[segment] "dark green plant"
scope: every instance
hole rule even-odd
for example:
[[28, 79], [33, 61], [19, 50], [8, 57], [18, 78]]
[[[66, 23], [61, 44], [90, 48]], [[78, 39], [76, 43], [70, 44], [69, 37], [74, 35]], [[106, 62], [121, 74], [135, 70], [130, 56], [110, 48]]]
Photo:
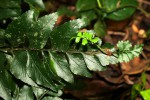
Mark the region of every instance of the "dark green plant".
[[[0, 97], [7, 100], [23, 100], [23, 96], [24, 97], [29, 100], [33, 100], [34, 97], [39, 100], [51, 99], [51, 100], [57, 97], [61, 96], [63, 87], [66, 86], [66, 82], [72, 83], [74, 80], [74, 75], [79, 75], [87, 77], [91, 77], [92, 75], [90, 71], [101, 71], [105, 69], [107, 65], [125, 61], [125, 62], [130, 60], [134, 57], [139, 55], [142, 49], [142, 45], [137, 45], [133, 49], [128, 41], [124, 42], [122, 41], [117, 44], [117, 49], [110, 55], [106, 52], [100, 50], [101, 45], [98, 45], [98, 39], [95, 35], [90, 35], [91, 33], [85, 33], [88, 35], [81, 35], [81, 33], [77, 34], [78, 30], [87, 25], [83, 19], [77, 19], [66, 23], [58, 27], [54, 27], [56, 21], [58, 17], [58, 12], [38, 18], [34, 11], [30, 10], [19, 17], [7, 26], [6, 30], [0, 29], [1, 36], [0, 47], [0, 57], [1, 55], [0, 64], [0, 74], [1, 72], [0, 79]], [[91, 45], [96, 44], [99, 48], [94, 48], [85, 52], [79, 51], [75, 49], [69, 47], [70, 43], [69, 41], [73, 37], [79, 37], [82, 39], [86, 38], [86, 39]], [[83, 45], [87, 43], [84, 42]]]
[[141, 83], [136, 84], [135, 83], [132, 87], [131, 100], [136, 100], [134, 99], [138, 96], [140, 96], [145, 100], [149, 100], [150, 98], [150, 94], [149, 96], [150, 92], [150, 89], [145, 89], [146, 81], [147, 77], [145, 72], [143, 72], [141, 76]]

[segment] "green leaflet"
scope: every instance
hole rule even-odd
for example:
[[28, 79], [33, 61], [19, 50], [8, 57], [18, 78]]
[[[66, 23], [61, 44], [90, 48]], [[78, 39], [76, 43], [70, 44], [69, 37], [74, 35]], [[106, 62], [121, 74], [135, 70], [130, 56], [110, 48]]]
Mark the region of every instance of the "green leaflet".
[[[38, 19], [38, 21], [34, 20], [35, 18], [34, 12], [31, 10], [25, 13], [19, 18], [15, 20], [10, 24], [9, 25], [6, 30], [6, 35], [5, 35], [7, 39], [8, 39], [12, 46], [18, 46], [20, 44], [25, 42], [25, 38], [29, 37], [28, 38], [30, 43], [29, 46], [33, 48], [42, 48], [44, 47], [46, 43], [48, 38], [49, 38], [49, 33], [51, 32], [58, 17], [58, 14], [56, 13], [52, 13], [54, 14], [47, 15]], [[41, 42], [38, 42], [39, 41]]]
[[69, 65], [66, 59], [64, 54], [62, 54], [58, 53], [60, 54], [52, 52], [50, 54], [51, 58], [51, 62], [52, 64], [50, 65], [54, 67], [52, 68], [54, 68], [57, 75], [66, 81], [72, 83], [74, 80], [73, 76], [69, 68]]
[[15, 92], [14, 91], [16, 87], [16, 86], [13, 80], [11, 75], [7, 72], [6, 65], [5, 66], [6, 59], [5, 55], [2, 53], [0, 53], [0, 58], [1, 56], [0, 63], [0, 89], [1, 93], [0, 91], [0, 97], [1, 97], [7, 100], [11, 100], [11, 92]]
[[30, 32], [30, 29], [33, 22], [34, 17], [34, 13], [33, 11], [29, 11], [25, 13], [17, 19], [12, 22], [13, 23], [9, 24], [6, 30], [5, 36], [12, 46], [17, 46], [22, 43], [24, 43], [25, 39], [27, 33]]
[[41, 98], [41, 96], [47, 95], [55, 97], [58, 97], [62, 95], [62, 91], [60, 90], [59, 90], [55, 92], [45, 89], [41, 87], [32, 87], [32, 89], [37, 99]]
[[86, 76], [87, 77], [91, 77], [91, 74], [88, 70], [84, 61], [82, 54], [77, 53], [75, 54], [67, 54], [68, 59], [69, 63], [70, 66], [69, 66], [72, 72], [73, 73], [77, 75]]
[[135, 11], [138, 4], [137, 0], [100, 0], [102, 4], [102, 9], [106, 11], [103, 12], [106, 14], [105, 17], [110, 19], [118, 21], [126, 19], [130, 17]]
[[149, 100], [150, 98], [150, 89], [146, 90], [140, 91], [140, 93], [142, 96], [144, 100]]
[[143, 48], [142, 50], [143, 44], [135, 45], [132, 49], [132, 46], [130, 42], [128, 41], [119, 41], [117, 44], [118, 52], [118, 54], [117, 52], [119, 62], [127, 62], [131, 60], [135, 57], [140, 56], [138, 55], [142, 52]]
[[106, 31], [106, 23], [105, 25], [104, 21], [98, 20], [94, 25], [94, 31], [95, 31], [97, 36], [100, 37], [104, 37], [105, 36], [107, 32]]
[[21, 0], [1, 0], [0, 3], [0, 19], [2, 19], [12, 17], [18, 17], [21, 13], [21, 7], [20, 6]]
[[[30, 30], [27, 34], [28, 39], [29, 38], [30, 46], [31, 48], [35, 47], [33, 48], [43, 48], [46, 44], [47, 40], [49, 37], [50, 33], [52, 30], [54, 26], [56, 21], [57, 21], [58, 15], [57, 13], [53, 13], [49, 15], [45, 15], [45, 16], [40, 18], [36, 21], [31, 24]], [[38, 42], [39, 41], [41, 42]]]
[[82, 11], [89, 10], [95, 8], [96, 8], [96, 0], [78, 0], [76, 4], [77, 11]]
[[25, 51], [17, 51], [19, 52], [14, 52], [13, 59], [12, 57], [12, 62], [10, 64], [10, 70], [13, 75], [18, 79], [19, 79], [28, 84], [33, 86], [37, 86], [37, 84], [29, 77], [28, 73], [28, 69], [26, 65], [27, 65], [27, 58], [28, 60], [27, 56], [27, 52]]
[[42, 0], [25, 0], [25, 2], [27, 2], [29, 4], [31, 8], [35, 8], [40, 10], [44, 10], [45, 8], [44, 4]]
[[11, 99], [14, 100], [33, 100], [34, 98], [33, 92], [31, 87], [29, 87], [25, 85], [24, 84], [23, 88], [20, 89], [18, 94], [17, 94], [15, 98]]

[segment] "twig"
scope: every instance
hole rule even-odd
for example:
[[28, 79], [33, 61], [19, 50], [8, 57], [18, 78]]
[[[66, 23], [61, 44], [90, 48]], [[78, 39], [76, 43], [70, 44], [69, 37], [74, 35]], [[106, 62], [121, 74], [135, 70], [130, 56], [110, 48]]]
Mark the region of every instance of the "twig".
[[149, 5], [150, 5], [150, 2], [142, 0], [138, 0], [138, 2], [143, 3]]

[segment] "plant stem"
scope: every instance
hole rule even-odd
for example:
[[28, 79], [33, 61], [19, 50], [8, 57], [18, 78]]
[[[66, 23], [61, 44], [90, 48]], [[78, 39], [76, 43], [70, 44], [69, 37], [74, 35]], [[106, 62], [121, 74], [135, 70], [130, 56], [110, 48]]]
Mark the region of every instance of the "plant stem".
[[100, 0], [97, 0], [97, 5], [98, 3], [99, 8], [103, 8], [102, 7]]

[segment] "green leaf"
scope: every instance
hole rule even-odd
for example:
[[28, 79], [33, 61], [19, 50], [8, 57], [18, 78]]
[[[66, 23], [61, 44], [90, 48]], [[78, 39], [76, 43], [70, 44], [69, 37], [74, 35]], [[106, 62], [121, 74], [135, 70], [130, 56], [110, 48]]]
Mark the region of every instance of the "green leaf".
[[49, 37], [50, 33], [52, 30], [54, 26], [56, 21], [57, 21], [58, 15], [58, 13], [54, 13], [47, 15], [38, 19], [38, 21], [35, 21], [33, 24], [32, 22], [31, 31], [28, 32], [27, 35], [29, 39], [31, 49], [32, 48], [43, 48], [46, 44], [47, 40]]
[[[86, 18], [90, 25], [90, 22], [97, 18], [96, 12], [93, 10], [88, 10], [90, 11], [81, 12], [81, 16], [82, 18]], [[83, 1], [85, 0], [81, 0]], [[93, 0], [93, 1], [94, 1], [95, 0]]]
[[57, 11], [59, 15], [65, 15], [70, 17], [73, 16], [78, 16], [78, 13], [71, 10], [66, 6], [61, 6], [63, 7], [59, 7]]
[[107, 16], [106, 14], [106, 18], [112, 19], [113, 20], [120, 21], [128, 18], [133, 15], [133, 14], [135, 11], [138, 4], [137, 0], [101, 0], [102, 2], [103, 8], [106, 12]]
[[16, 17], [20, 15], [21, 14], [21, 10], [20, 6], [21, 0], [1, 0], [0, 3], [0, 19], [12, 17]]
[[128, 41], [119, 41], [117, 44], [117, 49], [118, 47], [119, 51], [130, 50], [132, 46], [130, 42]]
[[38, 52], [30, 51], [31, 52], [27, 52], [28, 59], [27, 61], [27, 65], [26, 65], [28, 69], [28, 76], [35, 82], [40, 85], [42, 85], [55, 91], [59, 90], [58, 89], [57, 84], [53, 81], [51, 76], [52, 74], [49, 68], [50, 66], [43, 65], [43, 63], [39, 57], [38, 54]]
[[83, 58], [82, 54], [77, 53], [73, 54], [71, 54], [67, 53], [66, 56], [67, 54], [69, 65], [71, 66], [69, 66], [71, 71], [73, 72], [71, 73], [75, 73], [74, 74], [88, 77], [91, 77], [91, 75], [87, 68]]
[[119, 51], [117, 55], [118, 55], [118, 58], [119, 62], [127, 62], [134, 58], [135, 57], [140, 56], [138, 55], [142, 52], [143, 48], [142, 50], [143, 44], [135, 45], [133, 48], [130, 42], [128, 41], [119, 41], [117, 44], [118, 51]]
[[12, 100], [33, 100], [34, 98], [33, 92], [31, 87], [25, 86], [22, 87], [24, 88], [21, 88], [19, 92], [15, 98]]
[[96, 0], [78, 0], [76, 4], [77, 11], [83, 11], [92, 9], [96, 8], [97, 4]]
[[78, 43], [80, 42], [81, 38], [82, 37], [76, 37], [75, 42]]
[[73, 76], [69, 68], [69, 65], [66, 59], [64, 54], [59, 54], [52, 52], [50, 53], [51, 57], [51, 66], [53, 66], [53, 68], [54, 68], [57, 75], [66, 81], [72, 83], [74, 80]]
[[132, 86], [131, 99], [131, 100], [135, 100], [135, 99], [138, 95], [139, 93], [142, 89], [142, 85], [140, 84], [135, 84]]
[[27, 58], [28, 60], [27, 56], [27, 52], [25, 51], [17, 51], [19, 52], [14, 52], [13, 58], [11, 63], [10, 66], [10, 70], [13, 75], [18, 79], [19, 79], [28, 84], [33, 86], [37, 86], [37, 85], [29, 76], [27, 72], [28, 72], [28, 69], [26, 65], [27, 65]]
[[150, 100], [150, 89], [147, 90], [141, 91], [140, 92], [140, 93], [142, 96], [144, 100]]
[[93, 43], [98, 43], [99, 40], [101, 40], [97, 37], [96, 37], [90, 41]]
[[25, 2], [27, 2], [29, 4], [31, 8], [36, 8], [40, 10], [44, 10], [45, 8], [43, 1], [44, 0], [25, 0]]
[[84, 54], [82, 54], [83, 57], [85, 61], [86, 65], [87, 66], [89, 70], [94, 71], [101, 71], [105, 70], [106, 67], [102, 66], [99, 61], [95, 56]]
[[55, 49], [62, 51], [65, 51], [69, 49], [70, 39], [70, 38], [75, 37], [76, 37], [77, 34], [76, 34], [78, 30], [86, 25], [85, 21], [83, 20], [85, 19], [76, 19], [78, 20], [74, 20], [66, 23], [60, 26], [59, 26], [53, 30], [50, 34], [51, 41], [52, 45], [52, 48]]
[[94, 31], [96, 32], [96, 36], [100, 37], [104, 37], [106, 34], [106, 27], [105, 23], [100, 20], [98, 20], [94, 25]]
[[82, 45], [87, 45], [88, 43], [87, 39], [83, 38], [82, 41]]
[[26, 34], [31, 31], [30, 30], [30, 29], [32, 25], [34, 16], [34, 12], [33, 11], [29, 11], [25, 13], [22, 15], [22, 16], [15, 20], [10, 24], [8, 26], [6, 30], [6, 34], [5, 35], [6, 37], [9, 41], [12, 46], [17, 46], [22, 43], [24, 43]]
[[102, 66], [106, 66], [110, 64], [114, 64], [118, 63], [118, 59], [116, 57], [107, 55], [106, 54], [98, 53], [100, 54], [96, 54], [95, 57], [97, 57], [99, 60]]
[[83, 38], [87, 39], [87, 40], [91, 41], [91, 40], [93, 37], [93, 33], [85, 32], [83, 34]]
[[15, 81], [14, 83], [12, 76], [7, 72], [6, 64], [5, 66], [6, 59], [5, 55], [2, 53], [0, 53], [0, 58], [1, 56], [0, 63], [0, 89], [1, 93], [0, 91], [0, 97], [1, 97], [6, 100], [11, 100], [11, 93], [13, 93], [15, 91], [16, 87]]
[[147, 76], [145, 72], [143, 72], [141, 76], [142, 83], [143, 87], [147, 84], [146, 83]]

